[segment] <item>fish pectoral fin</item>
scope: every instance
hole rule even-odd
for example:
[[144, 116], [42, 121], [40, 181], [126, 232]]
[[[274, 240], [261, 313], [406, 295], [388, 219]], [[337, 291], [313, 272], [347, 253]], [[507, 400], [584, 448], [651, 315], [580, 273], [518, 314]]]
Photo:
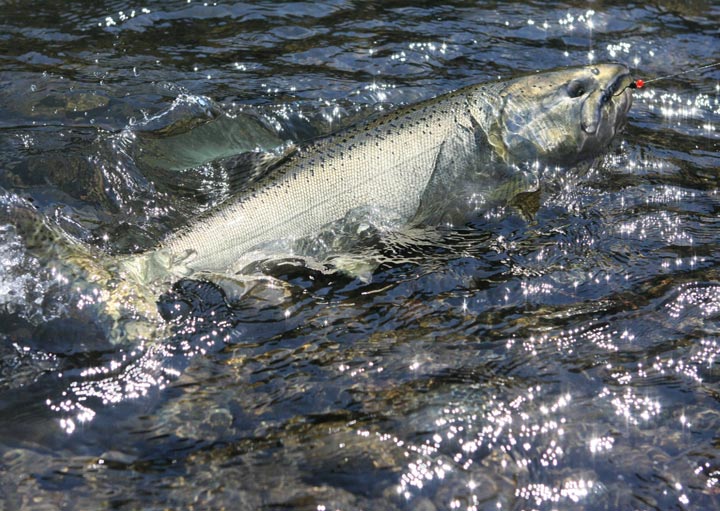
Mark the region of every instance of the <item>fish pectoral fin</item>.
[[541, 188], [538, 187], [536, 190], [518, 192], [509, 200], [509, 205], [517, 209], [527, 221], [534, 222], [536, 214], [540, 208], [542, 193]]

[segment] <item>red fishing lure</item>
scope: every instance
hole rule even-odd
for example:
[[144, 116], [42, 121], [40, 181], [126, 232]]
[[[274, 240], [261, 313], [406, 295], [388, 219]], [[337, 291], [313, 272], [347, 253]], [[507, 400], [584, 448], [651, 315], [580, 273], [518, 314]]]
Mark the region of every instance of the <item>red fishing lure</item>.
[[646, 83], [648, 83], [675, 77], [683, 75], [689, 73], [695, 72], [720, 66], [720, 62], [716, 62], [714, 63], [705, 65], [673, 74], [654, 78], [646, 81], [639, 79], [634, 80], [628, 87], [634, 89], [639, 89], [644, 87]]

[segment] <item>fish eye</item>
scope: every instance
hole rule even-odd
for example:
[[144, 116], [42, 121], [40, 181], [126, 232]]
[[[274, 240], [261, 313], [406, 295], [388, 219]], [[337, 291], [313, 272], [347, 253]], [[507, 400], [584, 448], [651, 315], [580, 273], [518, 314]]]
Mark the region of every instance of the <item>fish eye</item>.
[[570, 98], [577, 98], [582, 96], [586, 93], [587, 89], [586, 85], [582, 81], [574, 80], [569, 82], [566, 87], [567, 93]]

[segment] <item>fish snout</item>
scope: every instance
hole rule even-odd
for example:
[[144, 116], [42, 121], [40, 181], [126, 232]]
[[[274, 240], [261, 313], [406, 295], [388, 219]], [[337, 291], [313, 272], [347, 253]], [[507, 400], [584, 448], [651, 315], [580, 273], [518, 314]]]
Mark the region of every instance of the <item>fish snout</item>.
[[581, 123], [582, 131], [588, 135], [600, 136], [607, 131], [613, 134], [619, 130], [625, 123], [627, 114], [632, 104], [632, 90], [630, 86], [633, 80], [627, 67], [620, 64], [607, 64], [598, 70], [601, 86], [587, 96], [582, 108]]

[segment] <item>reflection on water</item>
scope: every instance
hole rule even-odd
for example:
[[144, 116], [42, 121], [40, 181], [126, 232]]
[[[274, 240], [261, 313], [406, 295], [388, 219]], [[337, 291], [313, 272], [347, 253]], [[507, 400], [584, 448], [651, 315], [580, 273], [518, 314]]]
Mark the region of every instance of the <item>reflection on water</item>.
[[[204, 281], [182, 280], [163, 292], [158, 308], [170, 328], [147, 329], [132, 310], [118, 321], [130, 334], [120, 346], [109, 343], [103, 278], [90, 282], [85, 269], [103, 267], [106, 255], [140, 251], [258, 179], [251, 164], [262, 151], [279, 155], [289, 147], [398, 106], [472, 83], [566, 65], [619, 59], [646, 81], [712, 62], [717, 53], [718, 6], [711, 2], [647, 2], [641, 5], [504, 4], [490, 7], [469, 2], [333, 2], [155, 3], [132, 5], [117, 1], [88, 5], [39, 2], [7, 5], [0, 23], [0, 412], [0, 489], [7, 509], [203, 508], [278, 509], [471, 509], [714, 509], [720, 507], [718, 450], [720, 326], [718, 138], [720, 76], [716, 68], [651, 83], [637, 92], [624, 135], [589, 170], [565, 175], [548, 168], [542, 191], [511, 206], [480, 210], [464, 228], [427, 227], [387, 233], [350, 221], [344, 231], [321, 233], [307, 251], [318, 257], [257, 261], [247, 274]], [[341, 259], [323, 260], [324, 249], [346, 238], [358, 241]], [[98, 250], [96, 254], [65, 245], [65, 233]]]

